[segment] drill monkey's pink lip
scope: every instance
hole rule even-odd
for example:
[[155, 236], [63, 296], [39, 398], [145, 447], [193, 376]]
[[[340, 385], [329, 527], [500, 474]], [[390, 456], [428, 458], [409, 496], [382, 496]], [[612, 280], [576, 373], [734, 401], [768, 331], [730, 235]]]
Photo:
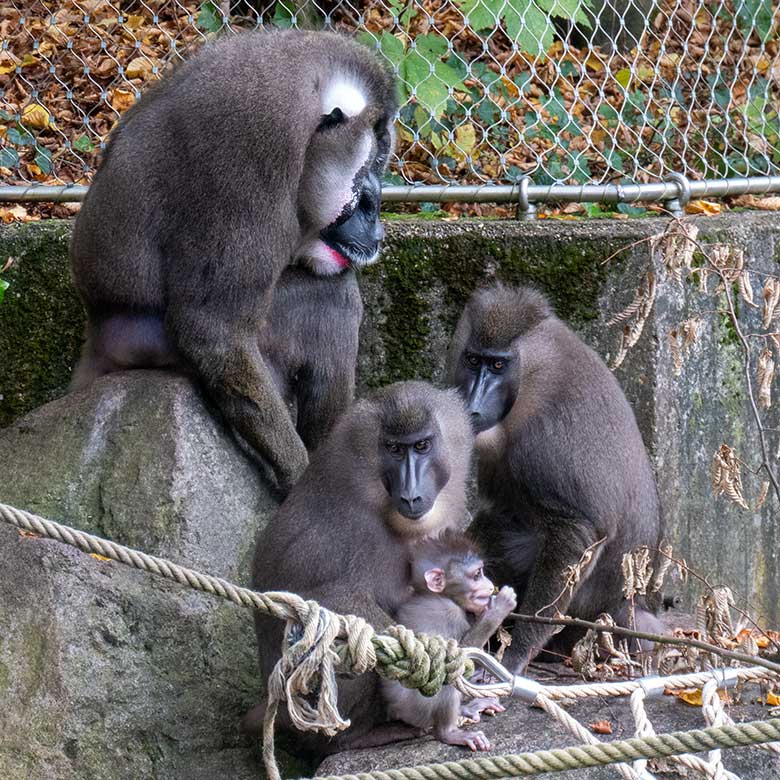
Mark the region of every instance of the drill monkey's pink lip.
[[331, 246], [327, 244], [325, 244], [330, 254], [333, 259], [341, 268], [345, 269], [349, 267], [350, 263], [348, 259], [340, 252]]

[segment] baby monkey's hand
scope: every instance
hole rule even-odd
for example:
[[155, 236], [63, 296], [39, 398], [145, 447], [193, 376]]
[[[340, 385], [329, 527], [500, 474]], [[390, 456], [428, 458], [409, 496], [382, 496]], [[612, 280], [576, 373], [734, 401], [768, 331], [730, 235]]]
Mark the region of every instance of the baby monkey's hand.
[[514, 610], [517, 604], [517, 599], [515, 591], [511, 586], [503, 586], [493, 598], [490, 608], [493, 611], [503, 620], [508, 614]]

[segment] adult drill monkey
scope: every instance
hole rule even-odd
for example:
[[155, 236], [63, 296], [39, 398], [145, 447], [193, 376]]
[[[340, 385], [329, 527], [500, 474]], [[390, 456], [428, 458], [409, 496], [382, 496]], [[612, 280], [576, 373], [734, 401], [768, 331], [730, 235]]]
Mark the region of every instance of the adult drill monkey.
[[[257, 590], [287, 590], [309, 598], [334, 611], [361, 616], [378, 629], [396, 621], [392, 617], [409, 594], [408, 543], [438, 535], [443, 529], [463, 527], [467, 517], [465, 488], [473, 437], [463, 404], [455, 390], [439, 390], [423, 382], [401, 382], [378, 391], [373, 397], [357, 402], [339, 421], [317, 450], [304, 474], [259, 536], [254, 561], [253, 587]], [[412, 727], [387, 723], [376, 674], [365, 674], [352, 679], [339, 679], [339, 712], [353, 724], [348, 730], [329, 740], [321, 735], [294, 732], [297, 746], [320, 755], [350, 748], [366, 747], [416, 735]], [[262, 680], [267, 680], [280, 654], [283, 627], [278, 620], [257, 615], [256, 624]], [[263, 706], [248, 715], [244, 725], [252, 732], [259, 728]]]
[[[475, 429], [479, 495], [483, 504], [471, 528], [493, 565], [492, 574], [498, 581], [512, 583], [517, 591], [520, 613], [534, 614], [553, 603], [559, 611], [590, 620], [607, 611], [625, 626], [626, 606], [622, 593], [622, 555], [641, 546], [658, 547], [661, 530], [657, 493], [651, 466], [632, 411], [618, 383], [603, 361], [554, 315], [546, 299], [534, 289], [498, 286], [476, 291], [466, 305], [451, 342], [448, 370], [450, 381], [462, 391]], [[517, 623], [505, 662], [520, 673], [532, 657], [548, 643], [554, 631], [552, 627]], [[564, 586], [564, 569], [577, 564], [588, 547], [593, 557], [572, 592]], [[639, 602], [636, 612], [637, 623], [648, 631], [661, 628], [658, 622]], [[565, 631], [556, 640], [556, 649], [570, 650], [576, 635]]]
[[332, 33], [286, 32], [241, 34], [207, 46], [139, 100], [120, 120], [77, 220], [71, 245], [72, 273], [88, 314], [87, 340], [72, 386], [77, 389], [104, 373], [120, 368], [181, 362], [196, 375], [249, 452], [269, 463], [282, 490], [287, 491], [306, 466], [307, 453], [286, 411], [258, 342], [281, 272], [293, 263], [325, 277], [374, 262], [383, 231], [379, 222], [380, 177], [392, 145], [391, 124], [396, 108], [392, 78], [363, 46]]

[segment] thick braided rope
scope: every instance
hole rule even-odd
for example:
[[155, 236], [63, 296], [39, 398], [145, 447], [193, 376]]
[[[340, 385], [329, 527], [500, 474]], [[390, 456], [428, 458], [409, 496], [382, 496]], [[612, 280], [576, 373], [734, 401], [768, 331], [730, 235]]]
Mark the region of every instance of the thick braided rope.
[[[159, 576], [287, 621], [284, 650], [269, 679], [268, 701], [263, 727], [263, 756], [269, 778], [279, 780], [273, 740], [275, 720], [279, 705], [286, 701], [292, 723], [300, 730], [315, 730], [331, 735], [349, 727], [350, 722], [342, 718], [338, 710], [336, 674], [362, 674], [374, 669], [381, 675], [432, 696], [446, 683], [459, 688], [465, 675], [473, 672], [473, 665], [455, 641], [433, 636], [419, 636], [402, 626], [390, 626], [385, 635], [378, 635], [364, 619], [351, 615], [340, 615], [288, 592], [260, 593], [141, 552], [0, 503], [0, 519], [11, 525]], [[293, 642], [288, 642], [291, 630], [297, 624], [304, 630]], [[311, 693], [316, 692], [313, 706]]]
[[[588, 698], [598, 696], [628, 696], [641, 687], [641, 683], [637, 680], [602, 682], [562, 686], [547, 686], [543, 688], [544, 694], [555, 700]], [[712, 672], [697, 672], [663, 677], [664, 687], [671, 690], [692, 687], [701, 687], [712, 679]], [[732, 672], [737, 680], [744, 681], [777, 680], [777, 673], [765, 668], [758, 667], [734, 668]]]
[[492, 757], [488, 756], [458, 761], [360, 773], [319, 777], [315, 780], [495, 780], [606, 765], [617, 762], [670, 757], [683, 752], [699, 752], [719, 747], [735, 747], [751, 745], [772, 740], [780, 736], [780, 718], [684, 732], [676, 732], [643, 738], [635, 738], [619, 741]]
[[[303, 730], [316, 729], [330, 734], [350, 726], [337, 711], [335, 673], [359, 674], [375, 668], [379, 674], [432, 695], [444, 684], [451, 684], [469, 696], [472, 688], [463, 680], [474, 669], [454, 640], [416, 635], [402, 626], [389, 626], [386, 635], [377, 635], [363, 618], [335, 614], [313, 602], [285, 592], [259, 593], [173, 563], [45, 519], [0, 502], [0, 520], [14, 526], [179, 583], [287, 621], [286, 638], [295, 624], [302, 626], [303, 632], [282, 656], [269, 681], [269, 704], [265, 723], [263, 753], [271, 780], [279, 777], [273, 750], [273, 722], [279, 703], [286, 699], [293, 723]], [[528, 773], [513, 766], [511, 774], [529, 774], [669, 755], [686, 750], [710, 749], [767, 742], [780, 736], [780, 719], [656, 737], [628, 742], [627, 755], [615, 757], [615, 743], [598, 743], [556, 751], [541, 751], [527, 756], [549, 756], [551, 764], [527, 764]], [[637, 687], [629, 683], [630, 691], [622, 684], [603, 690], [605, 684], [543, 688], [540, 692], [555, 698], [579, 698], [596, 695], [624, 695]], [[552, 714], [560, 710], [556, 718], [578, 735], [582, 726], [548, 699], [546, 710]], [[379, 773], [375, 776], [432, 778], [446, 775], [392, 775], [412, 769]], [[476, 764], [517, 760], [523, 755], [471, 761]], [[689, 744], [698, 734], [710, 739], [703, 747]], [[670, 687], [689, 681], [693, 674], [670, 679]], [[659, 753], [633, 752], [650, 743]], [[318, 687], [317, 708], [306, 699]], [[744, 679], [761, 679], [764, 670], [756, 670]], [[762, 729], [774, 727], [767, 740]], [[436, 770], [450, 765], [433, 765]], [[714, 743], [708, 731], [719, 739]]]
[[[738, 776], [724, 768], [719, 750], [709, 753], [709, 760], [690, 754], [683, 754], [671, 757], [670, 760], [697, 771], [703, 774], [711, 780], [741, 780]], [[647, 716], [644, 704], [646, 697], [645, 691], [640, 688], [631, 695], [630, 702], [631, 710], [637, 726], [635, 736], [644, 738], [657, 736], [655, 731]], [[647, 765], [644, 759], [634, 763], [634, 767]], [[711, 726], [722, 724], [707, 724]], [[715, 682], [711, 677], [710, 682]]]
[[[719, 685], [716, 678], [712, 678], [702, 689], [702, 708], [704, 717], [708, 726], [718, 726], [734, 723], [733, 719], [729, 716], [724, 707], [718, 692]], [[780, 743], [776, 742], [771, 742], [757, 746], [762, 749], [780, 756]]]
[[[538, 695], [533, 703], [540, 707], [558, 722], [567, 728], [572, 734], [583, 742], [590, 745], [603, 744], [595, 735], [581, 724], [557, 703], [544, 695]], [[639, 770], [625, 763], [616, 763], [615, 768], [625, 780], [654, 780], [654, 776], [643, 767]]]

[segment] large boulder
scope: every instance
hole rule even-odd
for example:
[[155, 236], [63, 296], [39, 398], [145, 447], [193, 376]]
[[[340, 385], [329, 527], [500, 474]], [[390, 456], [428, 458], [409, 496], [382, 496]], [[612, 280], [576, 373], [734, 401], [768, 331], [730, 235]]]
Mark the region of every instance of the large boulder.
[[[240, 737], [237, 722], [260, 694], [251, 611], [47, 540], [24, 535], [9, 526], [0, 529], [0, 777], [36, 780], [151, 778], [225, 778], [240, 780], [258, 777], [255, 748]], [[139, 371], [105, 377], [86, 390], [52, 402], [0, 432], [0, 500], [240, 584], [248, 584], [255, 536], [276, 504], [253, 466], [213, 416], [189, 380], [164, 373]]]

